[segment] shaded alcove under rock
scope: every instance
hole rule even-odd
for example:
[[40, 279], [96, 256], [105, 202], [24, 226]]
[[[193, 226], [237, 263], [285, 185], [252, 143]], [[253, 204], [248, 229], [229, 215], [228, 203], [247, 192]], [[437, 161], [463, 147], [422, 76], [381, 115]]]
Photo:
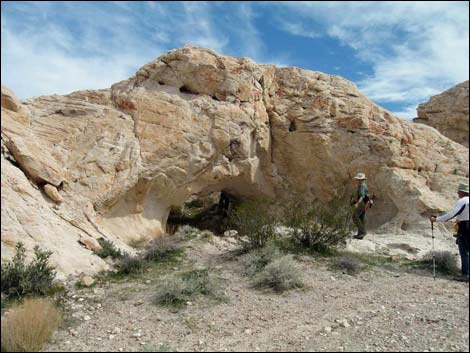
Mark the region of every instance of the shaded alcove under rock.
[[180, 207], [172, 207], [167, 220], [166, 229], [166, 233], [170, 235], [174, 234], [179, 226], [184, 225], [189, 225], [197, 228], [201, 230], [209, 230], [216, 234], [222, 234], [229, 229], [229, 215], [231, 210], [241, 202], [240, 198], [232, 194], [225, 191], [211, 193], [205, 196], [194, 195]]

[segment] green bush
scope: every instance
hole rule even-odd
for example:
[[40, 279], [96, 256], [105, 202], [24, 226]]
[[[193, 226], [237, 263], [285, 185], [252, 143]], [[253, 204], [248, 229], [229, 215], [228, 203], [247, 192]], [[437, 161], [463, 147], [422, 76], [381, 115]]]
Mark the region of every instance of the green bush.
[[300, 270], [292, 255], [286, 255], [270, 263], [260, 272], [255, 276], [254, 283], [257, 288], [272, 288], [274, 291], [279, 292], [295, 288], [300, 288], [304, 286], [300, 274]]
[[[442, 274], [455, 275], [459, 273], [459, 270], [457, 264], [457, 260], [455, 256], [451, 252], [447, 251], [434, 251], [435, 259], [436, 271], [442, 273]], [[427, 268], [432, 269], [433, 261], [433, 257], [432, 252], [428, 252], [428, 253], [424, 255], [421, 261]]]
[[145, 260], [138, 256], [132, 256], [128, 254], [124, 254], [119, 260], [116, 265], [118, 274], [125, 275], [143, 273], [146, 265]]
[[246, 249], [251, 249], [260, 248], [266, 245], [271, 240], [276, 238], [275, 227], [277, 223], [277, 218], [270, 208], [273, 204], [265, 200], [249, 200], [251, 201], [246, 201], [237, 206], [231, 213], [230, 218], [230, 224], [232, 228], [236, 229], [241, 236], [246, 236], [249, 241], [243, 244]]
[[143, 258], [147, 261], [156, 262], [168, 261], [173, 259], [181, 255], [182, 251], [181, 247], [167, 239], [154, 239], [146, 251]]
[[352, 230], [351, 217], [351, 209], [348, 205], [344, 205], [338, 201], [336, 201], [326, 206], [323, 206], [297, 202], [292, 204], [285, 208], [285, 219], [286, 225], [292, 229], [292, 239], [297, 244], [319, 252], [328, 252], [342, 245], [346, 245], [346, 240], [350, 235]]
[[114, 244], [110, 241], [106, 239], [102, 238], [99, 238], [98, 241], [101, 247], [101, 250], [95, 252], [98, 256], [102, 258], [106, 258], [109, 256], [114, 259], [118, 259], [123, 257], [124, 255], [120, 250], [116, 248]]
[[49, 259], [53, 252], [40, 250], [37, 245], [34, 249], [34, 255], [35, 257], [31, 263], [26, 264], [25, 259], [26, 258], [24, 245], [20, 242], [16, 246], [16, 253], [11, 262], [5, 264], [1, 263], [1, 292], [10, 297], [22, 298], [28, 295], [46, 295], [53, 286], [53, 281], [56, 274], [54, 267], [49, 264]]
[[274, 260], [279, 258], [282, 256], [281, 251], [277, 245], [272, 241], [270, 241], [262, 248], [255, 249], [245, 255], [242, 260], [246, 270], [246, 274], [252, 276], [254, 275], [266, 267], [270, 263]]

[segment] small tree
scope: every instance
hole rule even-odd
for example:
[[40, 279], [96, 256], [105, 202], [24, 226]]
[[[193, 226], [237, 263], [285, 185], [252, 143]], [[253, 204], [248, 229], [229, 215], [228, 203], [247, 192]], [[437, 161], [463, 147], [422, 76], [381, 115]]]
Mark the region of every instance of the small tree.
[[285, 208], [285, 217], [286, 223], [292, 230], [292, 236], [294, 241], [300, 245], [310, 248], [317, 251], [325, 251], [343, 244], [349, 236], [352, 230], [351, 223], [351, 208], [339, 201], [335, 201], [326, 206], [312, 204], [301, 202], [294, 202]]

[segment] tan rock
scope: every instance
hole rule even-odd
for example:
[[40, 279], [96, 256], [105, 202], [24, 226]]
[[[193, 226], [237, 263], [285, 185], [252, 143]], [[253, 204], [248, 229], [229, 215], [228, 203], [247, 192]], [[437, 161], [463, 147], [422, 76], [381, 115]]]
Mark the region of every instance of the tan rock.
[[85, 287], [91, 287], [95, 282], [95, 280], [90, 276], [83, 276], [80, 280], [80, 284]]
[[84, 236], [79, 239], [79, 243], [83, 244], [86, 248], [94, 252], [97, 252], [101, 250], [102, 248], [98, 241], [90, 237]]
[[[54, 259], [60, 273], [95, 273], [107, 266], [104, 261], [79, 245], [78, 240], [93, 250], [95, 239], [102, 237], [112, 240], [121, 250], [133, 253], [132, 239], [160, 237], [164, 233], [171, 206], [180, 206], [189, 199], [223, 190], [242, 198], [266, 196], [275, 197], [281, 201], [296, 196], [323, 203], [339, 198], [347, 200], [356, 187], [351, 178], [359, 172], [367, 173], [369, 190], [378, 196], [368, 220], [370, 229], [391, 233], [420, 232], [425, 235], [429, 225], [426, 214], [450, 208], [454, 204], [456, 186], [468, 178], [468, 149], [448, 139], [431, 127], [403, 121], [370, 101], [350, 82], [340, 77], [294, 68], [277, 68], [272, 65], [258, 65], [249, 59], [225, 57], [206, 49], [188, 46], [170, 52], [142, 67], [133, 78], [115, 84], [108, 90], [75, 92], [69, 95], [40, 97], [15, 104], [27, 111], [32, 123], [27, 126], [7, 102], [2, 111], [2, 162], [2, 259], [11, 255], [11, 241], [3, 243], [3, 233], [25, 240], [28, 250], [38, 243], [54, 251]], [[36, 187], [45, 183], [58, 187], [64, 202], [56, 211]]]
[[429, 101], [418, 106], [417, 111], [419, 117], [413, 120], [417, 123], [422, 123], [433, 127], [449, 138], [469, 148], [469, 82], [468, 80], [453, 87], [438, 95], [431, 97]]
[[44, 185], [44, 190], [48, 197], [55, 202], [60, 204], [61, 203], [63, 202], [63, 199], [56, 187], [52, 185], [48, 184]]

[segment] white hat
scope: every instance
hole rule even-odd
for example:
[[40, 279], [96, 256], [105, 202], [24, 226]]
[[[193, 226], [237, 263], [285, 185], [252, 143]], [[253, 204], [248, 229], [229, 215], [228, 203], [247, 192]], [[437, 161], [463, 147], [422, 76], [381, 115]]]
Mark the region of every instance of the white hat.
[[363, 180], [367, 179], [364, 173], [359, 173], [353, 178], [359, 180]]

